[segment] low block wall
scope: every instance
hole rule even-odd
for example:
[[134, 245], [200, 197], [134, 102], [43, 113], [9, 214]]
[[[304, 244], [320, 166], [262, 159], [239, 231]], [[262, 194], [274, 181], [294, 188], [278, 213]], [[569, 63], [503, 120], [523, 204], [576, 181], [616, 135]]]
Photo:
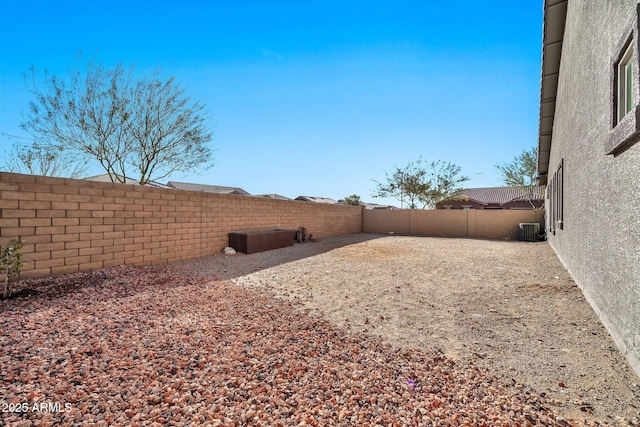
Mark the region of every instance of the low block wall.
[[452, 210], [367, 210], [356, 207], [210, 193], [5, 173], [0, 172], [0, 244], [18, 236], [24, 240], [22, 278], [44, 277], [121, 265], [145, 265], [160, 264], [215, 254], [228, 244], [228, 232], [304, 227], [316, 237], [365, 232], [518, 240], [518, 224], [522, 222], [538, 222], [544, 230], [544, 211], [522, 210], [482, 210], [456, 211]]
[[283, 228], [296, 229], [302, 226], [316, 237], [362, 232], [362, 214], [360, 208], [340, 205], [328, 205], [297, 201], [285, 201], [254, 197], [218, 194], [26, 175], [0, 172], [0, 244], [19, 236], [24, 240], [22, 278], [44, 277], [121, 265], [143, 265], [160, 264], [214, 254], [228, 245], [228, 232]]
[[519, 236], [519, 223], [539, 223], [541, 232], [544, 228], [544, 210], [401, 210], [364, 210], [363, 215], [363, 232], [380, 233], [390, 233], [446, 237], [463, 237], [502, 240], [517, 240]]

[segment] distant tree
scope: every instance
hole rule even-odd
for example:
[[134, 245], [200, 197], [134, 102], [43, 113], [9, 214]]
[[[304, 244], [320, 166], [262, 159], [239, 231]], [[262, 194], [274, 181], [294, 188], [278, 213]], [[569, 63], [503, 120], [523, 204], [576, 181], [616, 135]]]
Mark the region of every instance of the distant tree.
[[504, 163], [500, 165], [496, 165], [496, 167], [501, 176], [502, 183], [507, 186], [530, 187], [535, 185], [537, 173], [537, 151], [535, 146], [529, 150], [524, 150], [520, 155], [516, 157], [509, 163]]
[[360, 196], [355, 194], [346, 197], [342, 200], [342, 204], [353, 206], [359, 206], [362, 204]]
[[385, 171], [386, 179], [385, 183], [376, 182], [376, 188], [372, 197], [394, 197], [402, 203], [407, 202], [411, 209], [416, 209], [421, 204], [422, 209], [433, 208], [437, 201], [450, 197], [461, 188], [461, 184], [469, 180], [468, 177], [460, 175], [461, 169], [455, 164], [439, 160], [428, 163], [421, 158], [417, 160], [410, 162], [403, 168], [395, 166], [391, 173]]
[[501, 175], [502, 182], [508, 186], [523, 188], [523, 194], [522, 199], [528, 201], [531, 205], [533, 209], [537, 209], [532, 200], [539, 197], [535, 191], [537, 171], [537, 150], [535, 146], [528, 150], [524, 150], [519, 156], [515, 157], [511, 163], [505, 163], [501, 165], [495, 165]]
[[90, 62], [85, 72], [76, 70], [67, 81], [44, 72], [43, 85], [39, 85], [35, 69], [25, 76], [28, 88], [35, 99], [29, 103], [29, 111], [20, 126], [35, 138], [35, 147], [39, 147], [46, 151], [70, 153], [85, 160], [96, 161], [109, 175], [114, 182], [125, 182], [127, 177], [134, 178], [142, 185], [177, 172], [185, 172], [212, 166], [212, 151], [207, 145], [213, 136], [206, 126], [204, 107], [200, 102], [191, 100], [175, 82], [175, 78], [161, 79], [157, 73], [139, 78], [134, 77], [133, 68], [127, 69], [121, 64], [109, 70], [101, 64]]
[[53, 146], [39, 146], [38, 144], [24, 145], [18, 143], [14, 143], [10, 152], [5, 154], [5, 160], [0, 164], [0, 168], [9, 172], [56, 177], [75, 178], [81, 178], [86, 175], [86, 164], [79, 162], [71, 153], [61, 150], [57, 147]]

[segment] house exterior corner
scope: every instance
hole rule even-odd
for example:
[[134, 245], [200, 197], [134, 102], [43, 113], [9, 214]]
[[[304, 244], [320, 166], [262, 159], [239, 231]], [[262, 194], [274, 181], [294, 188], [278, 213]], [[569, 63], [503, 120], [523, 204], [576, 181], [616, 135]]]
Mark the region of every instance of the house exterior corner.
[[[545, 0], [540, 126], [538, 150], [538, 175], [542, 184], [546, 183], [546, 229], [549, 242], [635, 371], [640, 377], [640, 197], [640, 114], [640, 72], [638, 56], [639, 21], [637, 0], [623, 0], [615, 2], [585, 2], [566, 0]], [[630, 63], [627, 74], [621, 75], [626, 60]], [[622, 106], [624, 96], [630, 97]]]

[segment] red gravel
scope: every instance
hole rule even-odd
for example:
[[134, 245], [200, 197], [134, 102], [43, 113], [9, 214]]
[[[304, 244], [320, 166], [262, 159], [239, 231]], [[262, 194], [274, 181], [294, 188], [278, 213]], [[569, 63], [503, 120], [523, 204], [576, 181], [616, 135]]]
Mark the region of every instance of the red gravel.
[[347, 333], [283, 300], [258, 290], [243, 288], [225, 281], [209, 282], [204, 278], [165, 268], [120, 268], [19, 284], [40, 290], [41, 294], [0, 302], [0, 422], [10, 426], [51, 425], [221, 425], [302, 426], [349, 425], [422, 426], [477, 425], [482, 426], [577, 425], [557, 418], [545, 405], [544, 399], [520, 386], [508, 387], [489, 371], [474, 365], [453, 362], [441, 354], [396, 349], [364, 336]]

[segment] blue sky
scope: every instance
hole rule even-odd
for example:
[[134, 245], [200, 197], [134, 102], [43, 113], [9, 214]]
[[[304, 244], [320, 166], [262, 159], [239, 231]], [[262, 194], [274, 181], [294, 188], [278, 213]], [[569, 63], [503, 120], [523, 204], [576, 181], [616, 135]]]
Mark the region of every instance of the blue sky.
[[[0, 133], [26, 137], [19, 125], [30, 98], [22, 76], [32, 66], [65, 78], [82, 53], [85, 62], [93, 58], [109, 66], [122, 63], [144, 73], [159, 68], [207, 106], [213, 131], [216, 165], [204, 174], [171, 176], [172, 180], [241, 187], [253, 194], [276, 193], [291, 197], [310, 195], [339, 199], [354, 193], [366, 201], [400, 204], [392, 199], [373, 199], [374, 180], [384, 181], [385, 172], [419, 158], [454, 162], [471, 178], [467, 187], [500, 186], [495, 164], [506, 162], [537, 143], [542, 19], [542, 2], [537, 0], [453, 1], [247, 1], [163, 0], [151, 1], [1, 1], [0, 14], [5, 17], [0, 32]], [[0, 135], [0, 151], [4, 156], [12, 141]]]

